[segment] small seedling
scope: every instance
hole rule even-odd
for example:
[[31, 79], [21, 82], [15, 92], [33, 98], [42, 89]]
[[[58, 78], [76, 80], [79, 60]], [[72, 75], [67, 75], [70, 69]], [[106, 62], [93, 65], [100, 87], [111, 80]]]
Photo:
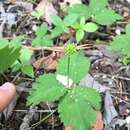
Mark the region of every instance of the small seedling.
[[94, 23], [90, 22], [86, 23], [85, 18], [86, 17], [82, 17], [80, 20], [80, 22], [77, 22], [71, 26], [76, 30], [76, 39], [78, 43], [82, 40], [85, 34], [85, 32], [95, 32], [98, 28], [98, 26]]
[[32, 46], [49, 46], [53, 45], [53, 43], [50, 35], [48, 33], [47, 35], [48, 27], [46, 23], [44, 23], [38, 27], [37, 28], [35, 34], [36, 32], [36, 36], [32, 41]]
[[75, 21], [76, 23], [76, 21], [78, 17], [76, 14], [72, 14], [65, 16], [66, 17], [62, 20], [59, 16], [52, 16], [52, 21], [55, 26], [51, 33], [52, 38], [59, 36], [60, 34], [64, 32], [69, 33], [69, 28]]

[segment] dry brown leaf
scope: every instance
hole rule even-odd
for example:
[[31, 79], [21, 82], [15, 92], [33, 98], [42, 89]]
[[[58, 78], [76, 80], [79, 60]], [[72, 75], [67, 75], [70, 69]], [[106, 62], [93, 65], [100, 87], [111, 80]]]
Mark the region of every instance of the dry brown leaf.
[[44, 16], [43, 16], [48, 23], [49, 24], [53, 23], [52, 22], [51, 17], [52, 16], [57, 14], [57, 12], [53, 5], [51, 0], [42, 0], [38, 5], [36, 8], [37, 11], [39, 12], [43, 12], [44, 14]]
[[46, 70], [55, 70], [56, 68], [56, 66], [58, 62], [59, 56], [58, 58], [57, 54], [50, 54], [49, 56], [40, 58], [36, 61], [33, 63], [34, 68], [37, 70], [44, 68]]
[[92, 129], [93, 130], [103, 130], [103, 123], [102, 116], [101, 112], [98, 112], [97, 115], [96, 122]]

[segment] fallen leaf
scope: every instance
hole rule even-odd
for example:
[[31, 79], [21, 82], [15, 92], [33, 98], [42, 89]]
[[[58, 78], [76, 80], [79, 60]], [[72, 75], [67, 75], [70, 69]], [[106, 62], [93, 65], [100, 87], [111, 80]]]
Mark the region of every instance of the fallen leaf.
[[39, 12], [43, 12], [44, 14], [44, 16], [43, 16], [48, 23], [49, 24], [53, 23], [52, 22], [51, 17], [52, 16], [57, 14], [57, 12], [52, 3], [51, 0], [42, 0], [38, 5], [36, 8], [37, 11]]
[[56, 66], [58, 62], [59, 56], [55, 53], [53, 53], [48, 56], [40, 58], [38, 60], [33, 63], [34, 68], [37, 70], [42, 69], [42, 68], [46, 70], [55, 70], [56, 68]]
[[102, 116], [101, 112], [99, 112], [97, 113], [96, 122], [93, 127], [92, 130], [103, 130], [103, 123]]

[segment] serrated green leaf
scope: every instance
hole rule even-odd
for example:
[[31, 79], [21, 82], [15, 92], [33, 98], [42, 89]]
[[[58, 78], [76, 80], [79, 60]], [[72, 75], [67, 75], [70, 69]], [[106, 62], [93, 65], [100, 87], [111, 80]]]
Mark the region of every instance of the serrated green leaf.
[[116, 13], [112, 10], [108, 9], [110, 10], [106, 9], [104, 10], [103, 10], [99, 13], [94, 16], [93, 19], [96, 23], [103, 25], [109, 25], [116, 21], [117, 20], [118, 20], [122, 19], [122, 15], [121, 17], [120, 15]]
[[87, 19], [90, 18], [91, 14], [89, 10], [88, 6], [87, 6], [83, 4], [76, 4], [72, 5], [72, 6], [68, 8], [67, 12], [70, 14], [75, 14], [79, 16], [79, 18], [84, 17]]
[[76, 33], [76, 38], [77, 42], [79, 42], [83, 39], [84, 35], [85, 34], [83, 30], [78, 30]]
[[26, 65], [21, 68], [21, 69], [24, 74], [29, 76], [30, 77], [34, 77], [34, 73], [33, 68], [31, 65]]
[[97, 92], [96, 91], [96, 90], [89, 87], [83, 87], [79, 86], [81, 87], [74, 87], [72, 91], [72, 93], [76, 93], [77, 94], [73, 97], [76, 98], [80, 98], [81, 95], [81, 99], [82, 98], [88, 102], [91, 106], [92, 107], [96, 110], [98, 111], [100, 108], [101, 98], [99, 93]]
[[110, 49], [115, 50], [113, 51], [118, 51], [120, 54], [125, 55], [129, 54], [130, 50], [130, 43], [125, 39], [127, 39], [126, 35], [121, 35], [114, 37], [113, 41], [110, 43]]
[[31, 105], [31, 104], [35, 105], [41, 103], [39, 102], [50, 101], [56, 101], [61, 97], [67, 92], [67, 89], [61, 84], [57, 81], [55, 75], [53, 74], [46, 74], [42, 76], [41, 76], [38, 78], [36, 80], [33, 84], [33, 87], [29, 97], [28, 98], [28, 104]]
[[23, 65], [28, 65], [30, 62], [30, 58], [31, 60], [32, 52], [27, 48], [25, 48], [21, 50], [20, 60]]
[[63, 26], [63, 22], [61, 18], [59, 16], [55, 15], [53, 16], [51, 16], [52, 23], [57, 26]]
[[[89, 59], [88, 59], [84, 56], [82, 52], [77, 52], [73, 54], [72, 54], [70, 58], [69, 73], [70, 71], [69, 77], [76, 83], [77, 83], [88, 73], [90, 65], [90, 63]], [[59, 62], [56, 69], [58, 74], [64, 75], [66, 76], [68, 75], [68, 71], [67, 67], [68, 69], [68, 63], [67, 65], [68, 61], [68, 57], [67, 56], [63, 56], [59, 61]]]
[[22, 39], [23, 41], [24, 36], [18, 36], [14, 38], [10, 41], [9, 45], [15, 48], [19, 48], [22, 44]]
[[32, 46], [40, 46], [42, 43], [43, 42], [41, 37], [37, 37], [33, 39], [32, 42]]
[[67, 15], [64, 19], [64, 23], [66, 26], [70, 26], [71, 25], [75, 22], [76, 22], [76, 21], [78, 17], [78, 15], [76, 14], [71, 14]]
[[63, 28], [57, 26], [52, 30], [51, 35], [51, 37], [54, 38], [58, 36], [63, 32]]
[[0, 49], [5, 47], [5, 46], [9, 45], [9, 41], [8, 40], [4, 38], [0, 38]]
[[104, 9], [105, 9], [106, 5], [107, 7], [108, 1], [109, 0], [100, 0], [100, 3], [99, 0], [91, 0], [89, 6], [90, 9], [93, 15], [99, 13]]
[[95, 23], [89, 22], [84, 26], [84, 30], [87, 32], [95, 32], [98, 28], [98, 27]]
[[[91, 95], [95, 95], [95, 90], [92, 90], [91, 88], [91, 92], [89, 89], [89, 94], [87, 91], [88, 88], [80, 88], [76, 87], [69, 91], [67, 95], [65, 95], [61, 101], [58, 107], [58, 111], [60, 114], [61, 121], [63, 122], [65, 126], [71, 126], [75, 129], [73, 130], [91, 130], [92, 125], [95, 123], [96, 119], [96, 111], [92, 106], [94, 105], [90, 103], [92, 102], [89, 102], [86, 100], [96, 100], [96, 105], [98, 101], [98, 105], [99, 103], [99, 96], [97, 100], [96, 99], [96, 96], [95, 99]], [[93, 98], [91, 99], [91, 96]], [[86, 91], [83, 91], [84, 90]], [[94, 91], [94, 94], [93, 93]]]
[[45, 35], [42, 40], [41, 46], [52, 46], [53, 44], [53, 42], [50, 35]]
[[34, 38], [32, 42], [32, 46], [52, 46], [53, 44], [53, 42], [50, 35], [46, 35], [42, 38], [38, 37]]
[[44, 23], [38, 27], [36, 31], [36, 35], [41, 38], [47, 33], [48, 27], [46, 23]]
[[0, 48], [0, 57], [1, 61], [0, 66], [0, 72], [2, 72], [6, 70], [11, 67], [12, 64], [19, 58], [20, 54], [20, 48], [14, 49], [13, 47], [5, 46], [4, 48]]

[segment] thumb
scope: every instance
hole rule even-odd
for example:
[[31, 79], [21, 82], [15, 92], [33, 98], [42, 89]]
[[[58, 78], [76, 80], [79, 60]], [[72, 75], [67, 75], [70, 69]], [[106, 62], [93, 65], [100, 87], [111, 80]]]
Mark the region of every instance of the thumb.
[[4, 111], [4, 107], [5, 109], [14, 97], [16, 92], [16, 89], [14, 85], [8, 82], [4, 84], [0, 87], [0, 113], [3, 109]]

